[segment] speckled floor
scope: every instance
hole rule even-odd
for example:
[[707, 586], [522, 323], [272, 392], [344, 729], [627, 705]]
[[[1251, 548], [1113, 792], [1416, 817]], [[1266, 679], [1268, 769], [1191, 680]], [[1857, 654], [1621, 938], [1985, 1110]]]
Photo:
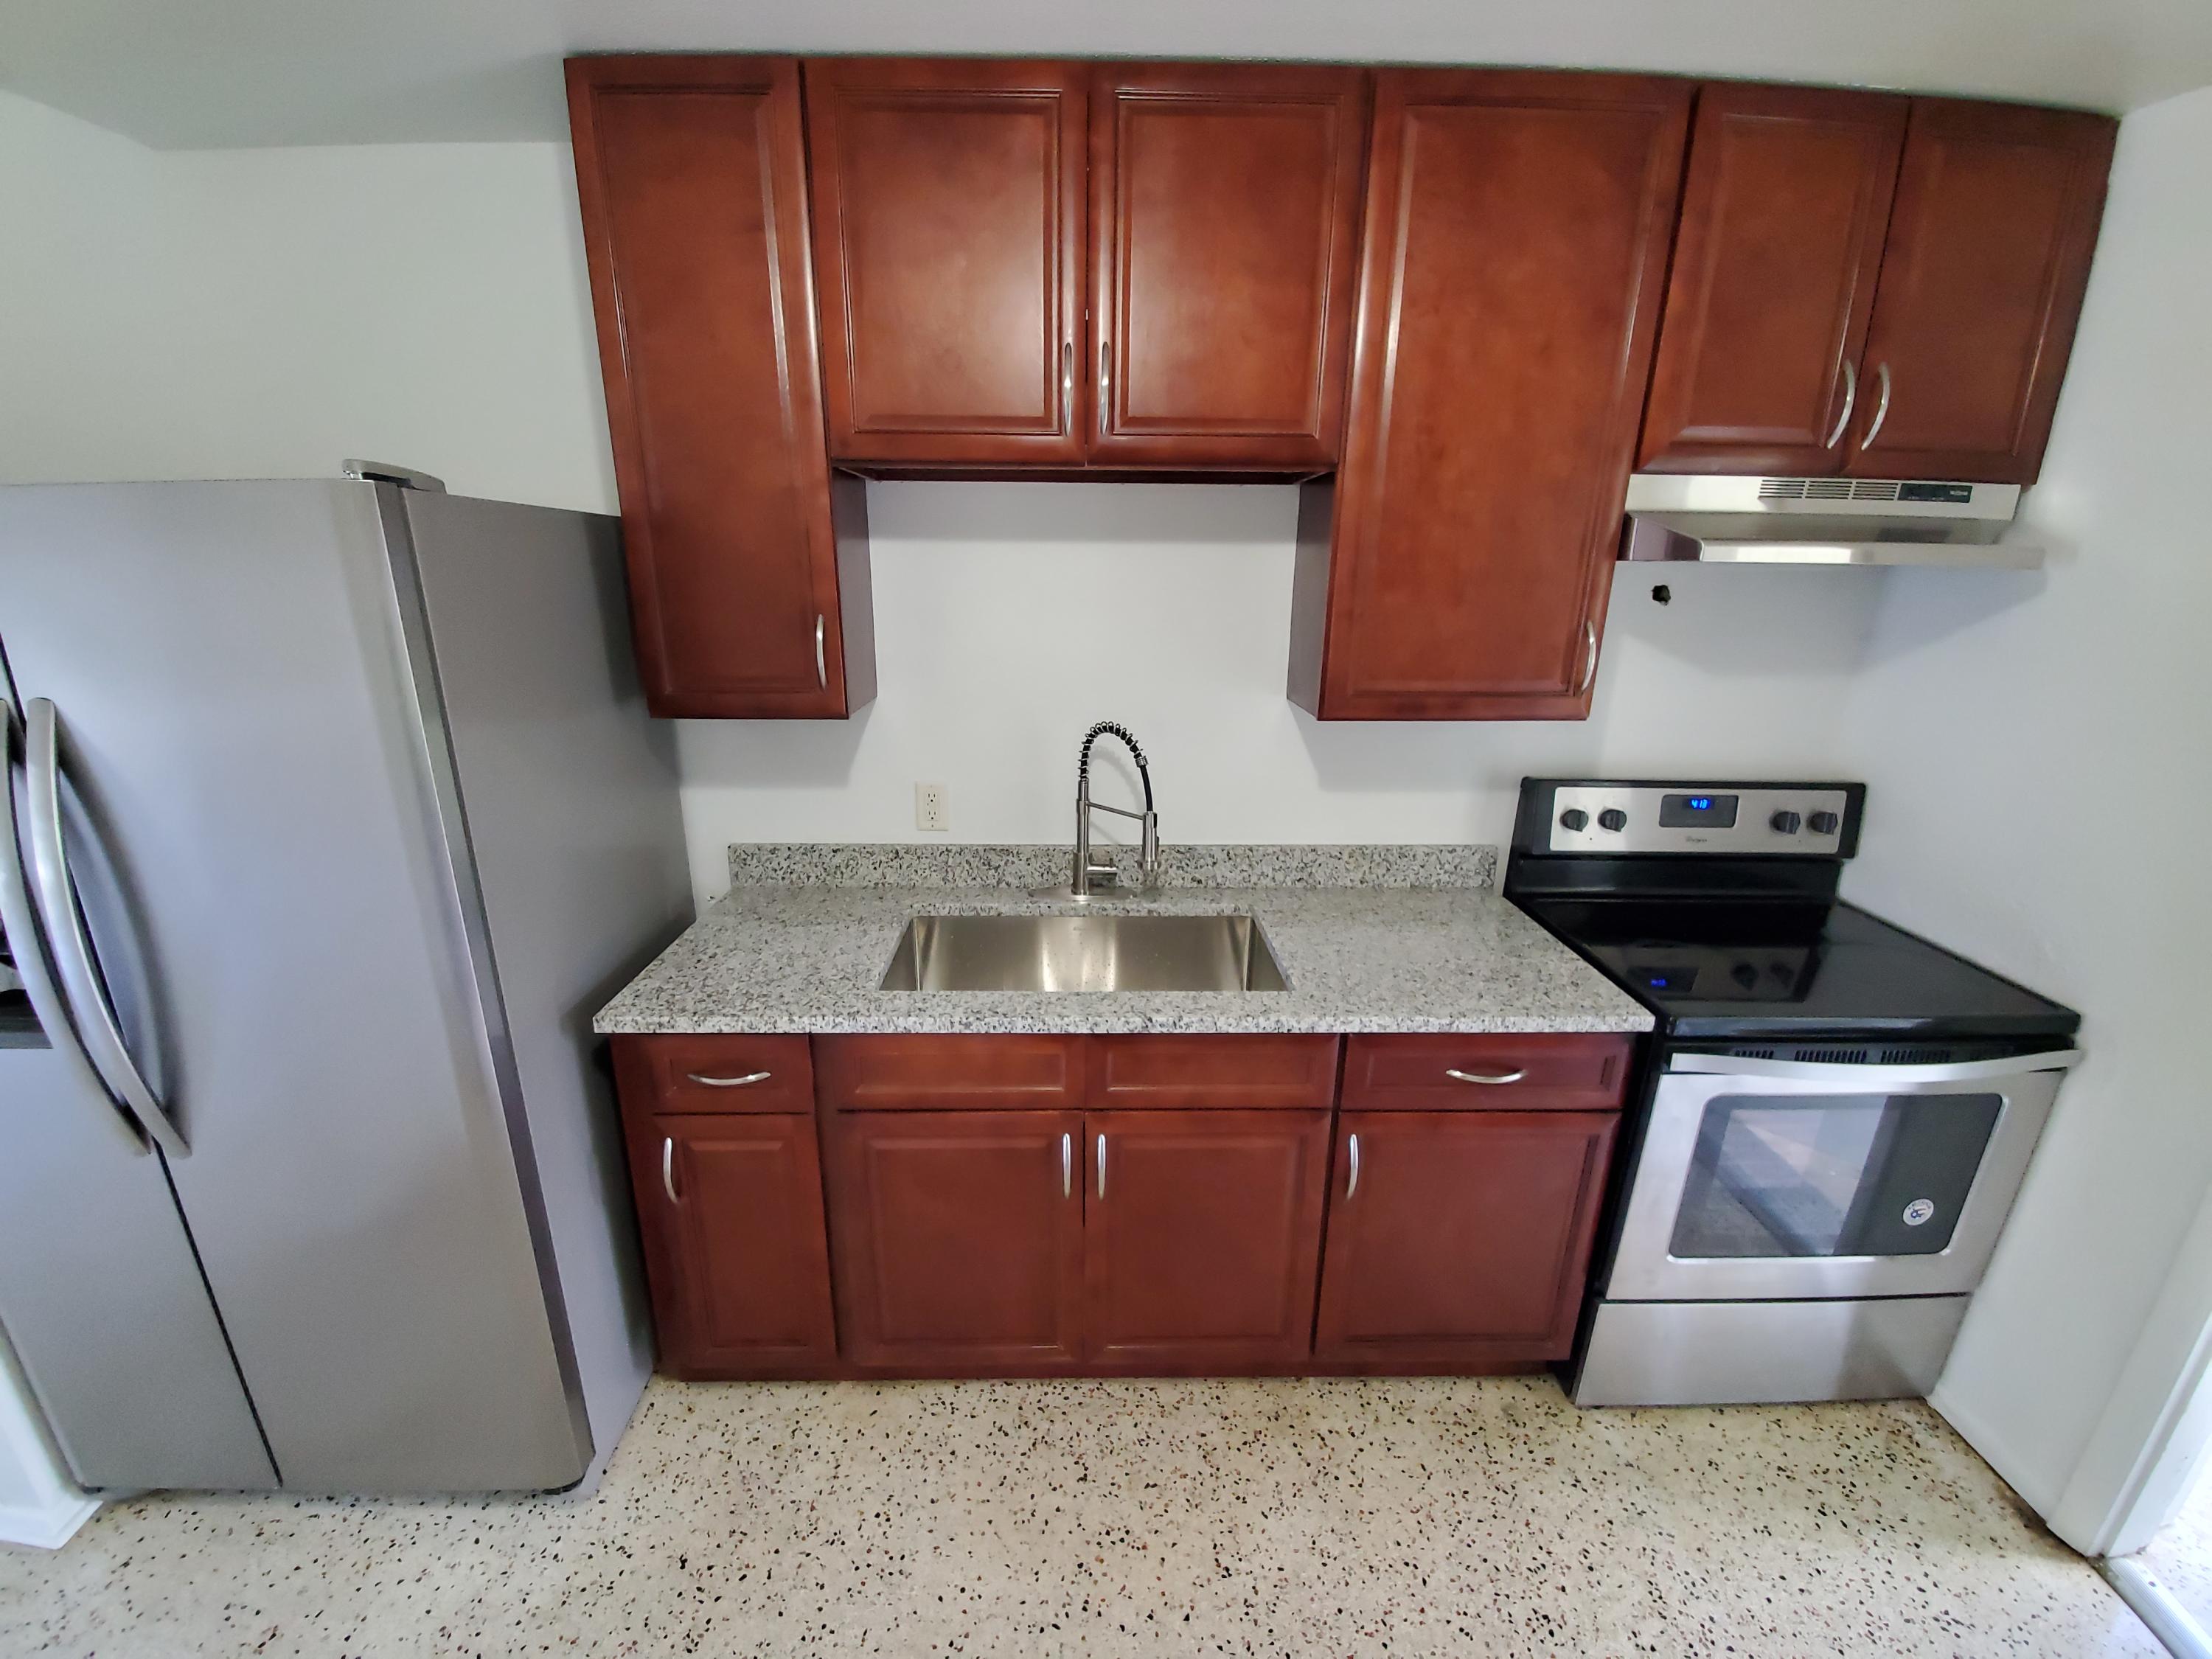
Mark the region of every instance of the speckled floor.
[[2201, 1476], [2179, 1510], [2141, 1553], [2141, 1561], [2189, 1613], [2201, 1629], [2212, 1633], [2212, 1479]]
[[1546, 1380], [718, 1386], [656, 1383], [593, 1498], [419, 1502], [151, 1498], [105, 1510], [58, 1556], [0, 1553], [0, 1654], [97, 1655], [1009, 1655], [1709, 1654], [2160, 1655], [2159, 1647], [2090, 1567], [2033, 1528], [1993, 1474], [1920, 1404], [1581, 1413]]

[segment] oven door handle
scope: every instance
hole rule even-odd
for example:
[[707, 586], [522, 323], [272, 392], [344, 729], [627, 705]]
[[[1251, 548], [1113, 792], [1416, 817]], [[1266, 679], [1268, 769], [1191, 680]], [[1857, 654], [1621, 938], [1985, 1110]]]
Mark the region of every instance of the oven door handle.
[[1715, 1074], [1777, 1080], [1856, 1084], [1875, 1090], [1887, 1085], [1962, 1082], [2003, 1079], [2035, 1072], [2069, 1069], [2085, 1057], [2082, 1050], [2069, 1049], [2014, 1057], [1927, 1065], [1886, 1065], [1813, 1062], [1703, 1054], [1675, 1054], [1668, 1060], [1667, 1073]]

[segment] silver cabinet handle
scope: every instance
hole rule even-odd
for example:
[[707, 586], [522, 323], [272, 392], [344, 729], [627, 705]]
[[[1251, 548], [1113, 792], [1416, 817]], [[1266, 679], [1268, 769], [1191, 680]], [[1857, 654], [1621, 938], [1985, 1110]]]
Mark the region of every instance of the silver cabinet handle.
[[1836, 448], [1848, 428], [1855, 406], [1856, 389], [1856, 374], [1855, 363], [1849, 359], [1844, 359], [1843, 365], [1845, 380], [1845, 388], [1843, 406], [1833, 429], [1825, 441], [1824, 447], [1829, 449]]
[[1593, 681], [1598, 657], [1598, 643], [1594, 622], [1586, 619], [1584, 626], [1584, 665], [1582, 675], [1576, 687], [1575, 695], [1578, 696], [1587, 693]]
[[1346, 1197], [1348, 1201], [1356, 1193], [1359, 1179], [1361, 1163], [1359, 1137], [1356, 1133], [1348, 1136], [1348, 1153], [1349, 1172]]
[[1073, 1145], [1072, 1133], [1064, 1133], [1061, 1138], [1060, 1155], [1062, 1195], [1064, 1199], [1072, 1196], [1073, 1157]]
[[0, 704], [0, 932], [10, 944], [17, 975], [55, 1055], [70, 1072], [88, 1101], [99, 1101], [98, 1109], [137, 1155], [148, 1155], [151, 1146], [113, 1098], [74, 1030], [60, 987], [52, 974], [33, 915], [27, 872], [22, 861], [18, 826], [24, 814], [16, 787], [19, 753], [13, 719], [4, 704]]
[[189, 1146], [150, 1089], [130, 1053], [100, 976], [78, 904], [63, 831], [58, 719], [52, 702], [36, 698], [26, 707], [26, 774], [27, 787], [30, 887], [71, 1018], [86, 1052], [112, 1095], [136, 1119], [146, 1134], [172, 1157], [185, 1157]]
[[826, 690], [825, 617], [817, 612], [814, 633], [814, 648], [819, 687]]
[[1523, 1080], [1527, 1074], [1525, 1067], [1494, 1074], [1475, 1073], [1455, 1068], [1446, 1067], [1445, 1075], [1461, 1083], [1492, 1086], [1515, 1084]]
[[1063, 409], [1071, 426], [1073, 416], [1074, 344], [1070, 341], [1063, 343], [1061, 356], [1063, 399]]
[[1102, 340], [1099, 348], [1099, 380], [1097, 393], [1097, 426], [1099, 436], [1106, 435], [1110, 416], [1110, 343]]
[[739, 1076], [729, 1077], [715, 1076], [695, 1073], [686, 1073], [687, 1080], [692, 1084], [711, 1088], [738, 1088], [753, 1086], [769, 1079], [773, 1074], [770, 1071], [763, 1070]]
[[1100, 1133], [1096, 1139], [1097, 1183], [1097, 1196], [1103, 1200], [1106, 1191], [1106, 1173], [1107, 1140], [1104, 1133]]
[[661, 1162], [661, 1179], [665, 1192], [671, 1205], [681, 1202], [674, 1183], [673, 1172], [674, 1146], [672, 1137], [664, 1136]]
[[1886, 361], [1877, 365], [1876, 373], [1879, 386], [1879, 395], [1875, 417], [1858, 447], [1863, 453], [1868, 449], [1882, 428], [1891, 408], [1893, 387], [1890, 367]]

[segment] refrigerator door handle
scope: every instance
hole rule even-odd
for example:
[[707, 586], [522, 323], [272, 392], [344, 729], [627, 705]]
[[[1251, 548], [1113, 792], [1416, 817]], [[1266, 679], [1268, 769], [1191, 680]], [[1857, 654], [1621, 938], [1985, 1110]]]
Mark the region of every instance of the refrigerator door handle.
[[88, 1056], [112, 1094], [131, 1114], [149, 1138], [173, 1158], [188, 1155], [187, 1143], [147, 1083], [130, 1053], [100, 979], [70, 877], [63, 830], [58, 720], [54, 703], [40, 697], [25, 705], [30, 889], [76, 1030]]
[[88, 1094], [104, 1103], [102, 1111], [132, 1152], [142, 1156], [150, 1152], [150, 1146], [114, 1101], [79, 1040], [59, 988], [54, 980], [33, 909], [19, 828], [22, 816], [16, 781], [21, 755], [16, 728], [10, 712], [0, 705], [0, 930], [3, 930], [25, 994], [55, 1053]]

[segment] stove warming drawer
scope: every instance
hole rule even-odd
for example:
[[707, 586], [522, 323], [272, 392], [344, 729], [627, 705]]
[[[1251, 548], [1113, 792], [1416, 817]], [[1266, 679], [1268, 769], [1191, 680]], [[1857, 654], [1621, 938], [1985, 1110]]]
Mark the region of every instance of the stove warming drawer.
[[1809, 1301], [1597, 1303], [1592, 1311], [1587, 1343], [1571, 1390], [1576, 1404], [1586, 1407], [1763, 1403], [1926, 1396], [1943, 1368], [1971, 1298], [1962, 1295]]

